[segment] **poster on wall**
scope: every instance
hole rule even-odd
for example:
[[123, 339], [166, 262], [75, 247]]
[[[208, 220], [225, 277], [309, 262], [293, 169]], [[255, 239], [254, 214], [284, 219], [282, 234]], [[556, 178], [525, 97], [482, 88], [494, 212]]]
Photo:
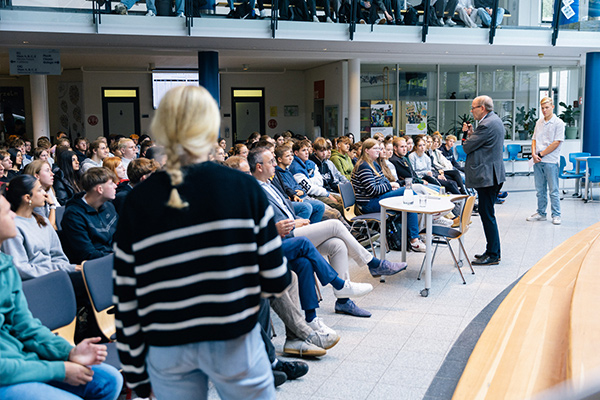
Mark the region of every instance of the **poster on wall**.
[[389, 135], [393, 135], [393, 119], [394, 121], [393, 112], [394, 108], [392, 104], [371, 104], [371, 125], [370, 134], [372, 138], [375, 133], [381, 133], [385, 136]]
[[334, 138], [338, 136], [338, 108], [337, 104], [332, 106], [325, 106], [325, 132], [323, 137], [330, 138]]
[[0, 87], [0, 133], [4, 133], [9, 136], [13, 134], [22, 135], [25, 133], [25, 121], [24, 92], [23, 87]]
[[405, 131], [407, 135], [412, 135], [427, 134], [427, 102], [405, 102], [405, 110], [406, 124]]
[[59, 121], [59, 129], [67, 133], [70, 138], [74, 139], [79, 136], [84, 136], [84, 128], [82, 110], [83, 110], [82, 89], [82, 82], [61, 82], [58, 87]]

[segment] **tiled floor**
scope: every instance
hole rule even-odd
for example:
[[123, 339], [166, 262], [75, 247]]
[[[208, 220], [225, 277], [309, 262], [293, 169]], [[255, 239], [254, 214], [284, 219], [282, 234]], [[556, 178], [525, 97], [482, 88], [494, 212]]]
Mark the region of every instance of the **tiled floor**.
[[[468, 273], [468, 265], [462, 269], [468, 284], [463, 285], [446, 248], [440, 248], [434, 264], [430, 295], [425, 299], [418, 294], [424, 283], [416, 280], [423, 254], [408, 253], [409, 270], [382, 283], [371, 277], [365, 267], [351, 266], [352, 281], [373, 283], [374, 291], [355, 302], [373, 313], [372, 318], [364, 319], [334, 314], [334, 297], [330, 288], [322, 289], [324, 299], [318, 312], [328, 326], [336, 330], [341, 336], [341, 341], [322, 358], [308, 361], [311, 370], [303, 378], [286, 383], [277, 389], [277, 398], [298, 400], [353, 399], [422, 399], [447, 353], [466, 325], [498, 294], [539, 260], [546, 253], [572, 235], [600, 220], [600, 203], [588, 203], [570, 198], [570, 192], [562, 202], [562, 226], [554, 226], [550, 221], [531, 223], [524, 220], [536, 211], [536, 197], [533, 189], [533, 177], [509, 177], [504, 189], [511, 193], [505, 203], [496, 207], [502, 243], [502, 261], [500, 265], [489, 267], [475, 267], [475, 276]], [[464, 239], [467, 251], [471, 256], [484, 250], [485, 242], [479, 217], [474, 217], [470, 230]], [[273, 321], [277, 335], [273, 340], [277, 349], [281, 351], [284, 340], [284, 326], [274, 314]], [[399, 259], [401, 254], [393, 252], [387, 256], [391, 259]], [[219, 398], [213, 389], [210, 398]]]

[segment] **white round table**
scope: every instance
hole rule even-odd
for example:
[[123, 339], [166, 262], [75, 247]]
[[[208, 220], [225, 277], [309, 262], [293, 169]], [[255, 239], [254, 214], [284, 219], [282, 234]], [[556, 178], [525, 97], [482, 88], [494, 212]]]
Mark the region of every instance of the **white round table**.
[[413, 204], [404, 204], [404, 196], [391, 197], [380, 200], [381, 213], [380, 236], [380, 258], [384, 261], [387, 247], [386, 232], [386, 219], [388, 210], [398, 211], [402, 212], [402, 235], [401, 239], [402, 245], [402, 261], [406, 262], [407, 236], [407, 212], [423, 214], [426, 216], [426, 236], [425, 287], [421, 292], [422, 297], [427, 297], [431, 286], [431, 274], [432, 254], [431, 250], [432, 244], [432, 218], [433, 214], [450, 211], [454, 208], [455, 204], [450, 201], [450, 196], [427, 196], [427, 204], [423, 208], [419, 204], [419, 196], [415, 195]]

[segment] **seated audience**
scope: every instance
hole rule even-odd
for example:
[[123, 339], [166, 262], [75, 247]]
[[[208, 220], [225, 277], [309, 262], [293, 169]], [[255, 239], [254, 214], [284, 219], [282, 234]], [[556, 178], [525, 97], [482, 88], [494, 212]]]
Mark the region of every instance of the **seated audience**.
[[133, 140], [128, 138], [124, 138], [119, 140], [118, 145], [118, 149], [121, 153], [121, 157], [125, 171], [128, 165], [131, 161], [137, 157], [137, 148]]
[[63, 231], [64, 249], [70, 261], [78, 264], [85, 260], [96, 259], [108, 254], [112, 253], [113, 236], [116, 230], [118, 216], [111, 201], [115, 199], [116, 185], [114, 181], [115, 177], [113, 173], [107, 169], [94, 167], [89, 169], [82, 177], [81, 182], [84, 192], [77, 194], [67, 203], [62, 223]]
[[[0, 360], [0, 399], [7, 400], [38, 399], [51, 400], [77, 399], [94, 400], [116, 400], [120, 394], [123, 383], [122, 375], [113, 367], [103, 364], [107, 354], [106, 346], [98, 344], [100, 337], [85, 339], [74, 347], [61, 337], [54, 334], [30, 314], [22, 287], [21, 282], [10, 256], [0, 253], [0, 279], [3, 283], [0, 287], [0, 303], [6, 311], [0, 321], [0, 346], [2, 353]], [[15, 215], [10, 209], [9, 202], [0, 195], [0, 243], [16, 236], [17, 232], [14, 221]]]
[[338, 220], [330, 220], [312, 224], [309, 220], [297, 219], [289, 200], [268, 180], [274, 173], [274, 157], [268, 150], [261, 148], [255, 148], [249, 155], [248, 162], [253, 176], [258, 180], [274, 210], [276, 223], [285, 220], [290, 220], [294, 223], [285, 223], [285, 229], [279, 229], [280, 236], [289, 237], [306, 236], [319, 251], [329, 257], [330, 263], [337, 273], [345, 280], [349, 279], [348, 264], [348, 254], [360, 265], [367, 265], [371, 274], [376, 277], [383, 275], [392, 275], [406, 269], [406, 263], [394, 263], [387, 260], [380, 260], [374, 257], [360, 245]]
[[120, 184], [128, 181], [128, 177], [126, 169], [123, 162], [121, 158], [117, 157], [107, 157], [103, 160], [102, 165], [103, 167], [108, 169], [114, 173], [117, 178], [118, 179], [114, 182], [119, 185]]
[[79, 176], [79, 163], [76, 154], [71, 151], [62, 151], [56, 164], [57, 168], [54, 173], [54, 183], [53, 185], [57, 200], [60, 204], [65, 205], [77, 193], [81, 191], [81, 188]]
[[432, 184], [444, 187], [448, 193], [460, 194], [455, 182], [450, 182], [442, 175], [434, 174], [432, 168], [432, 160], [426, 152], [427, 146], [426, 138], [422, 136], [416, 136], [414, 151], [409, 154], [409, 159], [414, 170], [418, 177]]
[[154, 142], [153, 141], [148, 139], [149, 140], [146, 140], [139, 145], [139, 157], [143, 157], [148, 158], [146, 153], [150, 148], [155, 146]]
[[[56, 270], [62, 270], [73, 273], [80, 270], [79, 266], [70, 263], [63, 251], [58, 235], [51, 225], [48, 219], [36, 213], [34, 209], [43, 207], [46, 202], [46, 193], [39, 180], [30, 175], [24, 174], [11, 180], [6, 196], [11, 208], [16, 214], [15, 222], [18, 234], [13, 238], [5, 240], [2, 245], [2, 252], [12, 256], [14, 264], [23, 280], [29, 279], [44, 275]], [[82, 286], [80, 289], [85, 290]]]
[[292, 205], [297, 216], [301, 218], [308, 219], [313, 223], [320, 222], [323, 218], [326, 207], [324, 203], [318, 200], [308, 197], [304, 191], [296, 181], [288, 168], [291, 164], [293, 160], [292, 147], [285, 145], [275, 148], [275, 155], [277, 162], [275, 169], [275, 173], [272, 179], [272, 183], [292, 201]]
[[87, 139], [86, 139], [82, 137], [79, 137], [75, 139], [74, 144], [74, 149], [73, 149], [77, 156], [80, 163], [80, 164], [87, 158], [86, 155], [88, 144]]
[[477, 18], [477, 10], [473, 4], [473, 0], [459, 0], [455, 11], [458, 13], [458, 19], [464, 23], [466, 27], [473, 28], [479, 28], [476, 22]]
[[337, 138], [336, 143], [336, 149], [333, 149], [330, 159], [331, 161], [342, 175], [343, 175], [349, 180], [351, 179], [351, 175], [354, 165], [352, 159], [350, 155], [351, 139], [344, 136]]
[[[363, 144], [362, 155], [355, 167], [352, 176], [352, 183], [355, 193], [356, 203], [360, 208], [363, 213], [374, 213], [380, 211], [379, 201], [384, 198], [399, 196], [403, 196], [405, 190], [396, 182], [390, 182], [383, 174], [380, 165], [376, 162], [382, 147], [376, 139], [367, 139]], [[408, 237], [410, 241], [411, 250], [425, 252], [425, 245], [419, 238], [418, 216], [413, 213], [407, 213], [407, 219]]]
[[119, 214], [127, 196], [135, 186], [147, 179], [151, 174], [160, 168], [160, 166], [155, 160], [151, 160], [144, 158], [137, 158], [129, 164], [127, 173], [131, 180], [124, 182], [117, 187], [115, 199], [113, 201], [116, 210]]
[[[481, 23], [483, 27], [490, 27], [493, 14], [493, 10], [494, 0], [474, 0], [474, 7], [477, 8], [476, 22], [477, 24]], [[505, 13], [505, 9], [498, 6], [497, 11], [496, 26], [500, 26]]]
[[[341, 174], [332, 162], [330, 161], [332, 144], [329, 141], [323, 138], [317, 138], [313, 144], [313, 148], [314, 152], [310, 155], [310, 160], [314, 162], [323, 180], [322, 186], [331, 193], [339, 193], [338, 185], [341, 183], [347, 183], [350, 181], [345, 176]], [[342, 199], [339, 197], [338, 201]]]
[[89, 149], [89, 158], [86, 158], [81, 165], [81, 173], [85, 173], [89, 168], [96, 167], [102, 167], [102, 163], [103, 159], [109, 156], [109, 150], [105, 139], [98, 139], [90, 144]]
[[21, 172], [22, 163], [23, 159], [22, 154], [20, 150], [16, 148], [9, 148], [8, 151], [12, 165], [12, 166], [9, 171], [9, 176], [10, 174], [12, 178], [20, 174]]
[[442, 175], [455, 182], [460, 191], [461, 194], [466, 194], [466, 190], [463, 181], [463, 179], [459, 171], [455, 169], [451, 162], [447, 160], [439, 149], [442, 145], [442, 136], [438, 133], [432, 136], [433, 142], [432, 146], [429, 152], [432, 162], [433, 168], [437, 170]]
[[[136, 4], [137, 0], [123, 0], [115, 5], [114, 10], [116, 14], [126, 15], [131, 8]], [[185, 4], [184, 0], [175, 0], [175, 10], [177, 17], [185, 18]], [[157, 15], [157, 12], [155, 2], [157, 0], [146, 0], [147, 14], [145, 15], [153, 17]]]
[[239, 143], [232, 148], [232, 155], [235, 156], [240, 156], [244, 158], [247, 158], [249, 150], [248, 149], [247, 145]]
[[48, 219], [53, 227], [57, 230], [55, 208], [61, 206], [57, 199], [53, 188], [54, 176], [49, 163], [41, 160], [35, 160], [26, 166], [23, 174], [31, 175], [40, 181], [42, 188], [46, 191], [45, 198], [45, 204], [41, 207], [34, 208], [34, 212]]
[[151, 160], [155, 160], [160, 166], [160, 169], [164, 167], [167, 161], [167, 156], [165, 150], [163, 146], [154, 146], [148, 149], [147, 149], [145, 158], [147, 158]]
[[454, 145], [457, 139], [455, 135], [447, 135], [445, 139], [445, 144], [439, 148], [445, 158], [452, 163], [453, 167], [459, 171], [464, 172], [464, 169], [456, 159], [454, 155]]
[[3, 183], [9, 182], [12, 177], [14, 177], [14, 174], [10, 172], [12, 168], [12, 164], [11, 157], [9, 152], [4, 150], [0, 150], [0, 164], [2, 165], [3, 173], [1, 177], [0, 175], [0, 182], [5, 182]]

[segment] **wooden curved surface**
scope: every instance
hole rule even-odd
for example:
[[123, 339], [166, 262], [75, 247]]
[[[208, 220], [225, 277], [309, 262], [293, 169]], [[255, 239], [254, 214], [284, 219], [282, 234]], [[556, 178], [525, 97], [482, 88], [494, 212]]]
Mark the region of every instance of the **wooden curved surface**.
[[[526, 399], [567, 379], [567, 362], [569, 351], [569, 335], [571, 315], [571, 305], [575, 285], [584, 259], [600, 234], [600, 222], [564, 241], [533, 266], [517, 284], [501, 304], [486, 327], [471, 355], [453, 396], [454, 400], [475, 399]], [[600, 239], [594, 249], [600, 246]], [[577, 301], [589, 301], [583, 298]]]

